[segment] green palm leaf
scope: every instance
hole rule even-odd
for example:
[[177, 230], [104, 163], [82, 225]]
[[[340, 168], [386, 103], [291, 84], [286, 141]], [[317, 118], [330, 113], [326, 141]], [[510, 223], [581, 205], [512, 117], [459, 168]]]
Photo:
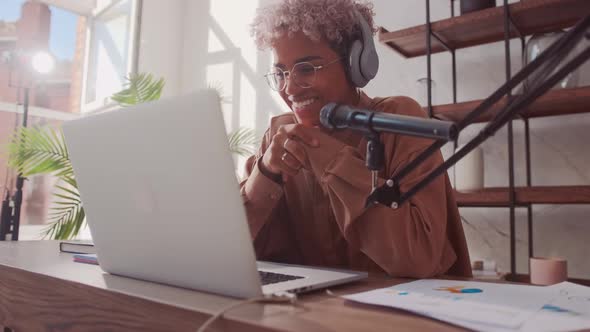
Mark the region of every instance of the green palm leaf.
[[247, 157], [255, 153], [257, 142], [254, 130], [245, 127], [241, 127], [236, 130], [232, 131], [228, 136], [229, 146], [230, 151], [241, 156]]
[[85, 224], [85, 214], [80, 196], [76, 188], [76, 181], [72, 178], [64, 178], [63, 180], [70, 186], [56, 185], [56, 190], [53, 195], [59, 200], [53, 201], [54, 205], [51, 209], [49, 215], [50, 225], [43, 230], [44, 237], [49, 237], [53, 239], [69, 239], [77, 235]]
[[58, 199], [54, 204], [49, 215], [50, 226], [43, 231], [43, 237], [49, 237], [55, 239], [68, 239], [76, 236], [84, 224], [85, 214], [81, 202], [64, 138], [61, 130], [53, 128], [29, 127], [31, 128], [20, 128], [16, 133], [8, 146], [9, 157], [8, 164], [26, 177], [41, 174], [51, 174], [57, 177], [59, 181], [64, 182], [68, 187], [61, 185], [57, 185], [53, 196]]
[[52, 174], [59, 177], [64, 176], [73, 176], [72, 168], [62, 132], [58, 129], [48, 128], [32, 127], [30, 128], [20, 128], [13, 137], [12, 141], [8, 145], [8, 165], [26, 177], [39, 174]]
[[125, 89], [111, 96], [111, 99], [118, 103], [119, 105], [124, 106], [134, 105], [145, 102], [158, 100], [164, 87], [165, 83], [163, 78], [155, 79], [152, 74], [143, 73], [138, 74], [133, 74], [126, 78], [127, 81], [125, 85]]

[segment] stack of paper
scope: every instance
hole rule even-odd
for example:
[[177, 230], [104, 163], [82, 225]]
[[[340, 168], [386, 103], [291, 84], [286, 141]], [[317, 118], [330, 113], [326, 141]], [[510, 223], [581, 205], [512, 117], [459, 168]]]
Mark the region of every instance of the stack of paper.
[[363, 303], [379, 305], [402, 309], [472, 329], [484, 331], [563, 331], [590, 328], [590, 288], [566, 282], [547, 287], [444, 280], [421, 280], [386, 288], [344, 296], [344, 298]]

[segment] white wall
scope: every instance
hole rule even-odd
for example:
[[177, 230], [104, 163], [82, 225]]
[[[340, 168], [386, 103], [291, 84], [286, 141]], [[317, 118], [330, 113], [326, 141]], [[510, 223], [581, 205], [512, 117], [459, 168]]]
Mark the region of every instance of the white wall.
[[187, 1], [183, 15], [182, 27], [185, 32], [184, 34], [181, 64], [182, 64], [181, 81], [181, 92], [187, 92], [196, 89], [206, 87], [205, 72], [206, 67], [208, 26], [209, 22], [209, 1]]
[[268, 52], [258, 52], [250, 37], [249, 24], [252, 20], [259, 2], [255, 0], [245, 1], [218, 0], [214, 1], [199, 1], [189, 2], [186, 13], [185, 27], [189, 33], [185, 39], [183, 64], [184, 68], [183, 89], [185, 91], [205, 86], [220, 88], [226, 97], [223, 107], [228, 131], [243, 126], [255, 128], [261, 136], [268, 123], [270, 116], [287, 110], [279, 101], [278, 96], [270, 91], [263, 79], [271, 60]]
[[[164, 1], [156, 0], [144, 0], [142, 8], [141, 26], [139, 48], [139, 56], [138, 71], [151, 73], [158, 77], [164, 77], [166, 81], [166, 85], [162, 96], [167, 96], [178, 95], [181, 91], [181, 87], [183, 68], [181, 65], [183, 56], [183, 45], [185, 37], [185, 30], [183, 24], [185, 16], [186, 0], [168, 0]], [[201, 2], [199, 1], [188, 1], [191, 2]]]
[[[250, 37], [248, 24], [252, 19], [259, 0], [171, 1], [145, 0], [140, 61], [140, 70], [160, 73], [167, 78], [167, 95], [186, 92], [208, 85], [221, 86], [227, 98], [224, 108], [227, 125], [231, 129], [241, 126], [255, 127], [259, 135], [265, 131], [270, 116], [287, 110], [275, 93], [270, 92], [262, 77], [271, 64], [269, 52], [257, 52]], [[590, 140], [590, 114], [531, 120], [533, 183], [538, 185], [561, 184], [590, 184], [590, 154], [584, 144]], [[570, 276], [590, 278], [590, 267], [584, 253], [590, 248], [586, 239], [590, 231], [590, 206], [534, 206], [535, 250], [538, 255], [563, 255], [569, 260]], [[505, 80], [503, 43], [496, 43], [457, 51], [458, 85], [458, 101], [485, 98]], [[508, 209], [465, 208], [460, 210], [465, 220], [464, 224], [472, 258], [495, 259], [503, 271], [509, 270]], [[381, 67], [377, 78], [367, 86], [366, 91], [370, 96], [409, 95], [424, 104], [425, 93], [415, 81], [426, 76], [426, 58], [405, 59], [384, 46], [378, 45]], [[425, 1], [405, 0], [374, 0], [377, 24], [392, 30], [423, 24], [425, 20]], [[504, 128], [483, 145], [485, 156], [485, 186], [504, 186], [508, 185], [507, 164], [506, 132]], [[447, 53], [433, 55], [432, 65], [433, 79], [436, 83], [434, 104], [452, 102], [451, 70], [451, 56]], [[526, 209], [517, 209], [518, 272], [527, 272]], [[521, 185], [525, 184], [523, 127], [521, 122], [515, 121], [516, 182]], [[431, 1], [431, 15], [433, 20], [450, 17], [449, 1]], [[519, 41], [511, 42], [513, 73], [522, 66]], [[482, 127], [473, 125], [461, 135], [460, 142], [464, 142]], [[445, 156], [451, 152], [448, 146], [443, 149]]]
[[225, 96], [224, 110], [229, 130], [242, 126], [251, 127], [263, 132], [270, 116], [286, 110], [279, 102], [278, 97], [270, 92], [263, 79], [270, 62], [269, 54], [257, 51], [249, 36], [249, 25], [259, 1], [242, 1], [238, 2], [229, 0], [203, 1], [171, 0], [172, 1], [144, 0], [141, 27], [139, 65], [139, 72], [148, 72], [164, 77], [166, 81], [165, 95], [177, 95], [208, 86], [220, 88]]

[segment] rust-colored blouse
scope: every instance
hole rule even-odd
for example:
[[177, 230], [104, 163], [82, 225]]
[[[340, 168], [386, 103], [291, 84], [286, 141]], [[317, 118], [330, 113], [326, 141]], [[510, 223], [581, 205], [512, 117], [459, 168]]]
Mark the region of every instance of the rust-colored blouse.
[[[258, 260], [373, 271], [384, 271], [392, 276], [421, 278], [444, 274], [459, 276], [471, 276], [469, 257], [461, 220], [447, 174], [439, 177], [395, 210], [379, 205], [364, 208], [365, 201], [371, 190], [371, 175], [365, 165], [366, 141], [362, 134], [349, 130], [318, 134], [319, 148], [306, 147], [310, 165], [309, 169], [302, 168], [296, 176], [281, 185], [261, 173], [257, 163], [269, 145], [273, 136], [281, 125], [296, 123], [295, 115], [288, 113], [272, 118], [270, 127], [263, 138], [259, 152], [248, 160], [246, 166], [246, 178], [240, 185]], [[381, 137], [385, 147], [385, 169], [379, 176], [382, 183], [431, 144], [431, 140], [384, 133]], [[371, 99], [362, 92], [358, 106], [382, 112], [425, 117], [423, 110], [415, 101], [406, 97], [394, 97], [383, 99]], [[438, 153], [416, 168], [400, 184], [402, 191], [406, 191], [442, 162], [442, 155]]]

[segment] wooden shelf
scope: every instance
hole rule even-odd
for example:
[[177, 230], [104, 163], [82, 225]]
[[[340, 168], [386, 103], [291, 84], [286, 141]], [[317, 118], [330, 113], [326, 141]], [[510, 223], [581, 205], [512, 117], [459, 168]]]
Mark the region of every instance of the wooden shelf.
[[[504, 10], [503, 5], [431, 23], [432, 31], [452, 49], [458, 49], [504, 40]], [[538, 32], [546, 32], [571, 26], [590, 13], [590, 1], [586, 0], [526, 0], [509, 5], [511, 15], [519, 30], [526, 35]], [[426, 39], [427, 25], [421, 25], [401, 30], [389, 32], [384, 28], [380, 28], [378, 35], [379, 41], [388, 46], [403, 56], [408, 58], [426, 55]], [[438, 53], [446, 50], [443, 45], [432, 37], [431, 46], [432, 53]], [[511, 38], [518, 37], [515, 29], [511, 29]]]
[[[515, 187], [516, 205], [539, 204], [590, 204], [590, 186], [536, 186], [532, 187]], [[486, 188], [481, 190], [470, 192], [462, 192], [456, 191], [455, 196], [459, 207], [495, 207], [493, 206], [503, 207], [509, 205], [509, 188]]]
[[[568, 89], [550, 90], [538, 99], [526, 110], [522, 114], [522, 118], [531, 118], [549, 116], [563, 115], [590, 112], [590, 87], [581, 87]], [[459, 122], [482, 102], [481, 100], [462, 102], [462, 103], [433, 106], [433, 114], [437, 119]], [[476, 120], [476, 122], [483, 122], [491, 120], [506, 104], [506, 99], [504, 98], [497, 103]]]

